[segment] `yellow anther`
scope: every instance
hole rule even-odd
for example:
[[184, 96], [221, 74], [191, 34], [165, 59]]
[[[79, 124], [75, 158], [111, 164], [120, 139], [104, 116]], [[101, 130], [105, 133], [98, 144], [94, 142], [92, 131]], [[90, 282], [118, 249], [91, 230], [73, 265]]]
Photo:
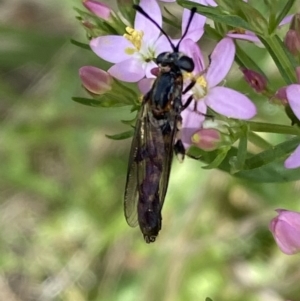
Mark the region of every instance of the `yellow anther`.
[[201, 87], [205, 89], [206, 87], [207, 89], [207, 82], [204, 76], [199, 76], [196, 81], [196, 84], [201, 86]]
[[184, 81], [187, 80], [193, 80], [194, 79], [194, 75], [191, 73], [187, 72], [183, 72], [183, 77]]
[[130, 27], [126, 27], [126, 32], [128, 32], [123, 35], [126, 39], [130, 41], [136, 49], [138, 52], [141, 48], [141, 46], [143, 35], [145, 34], [141, 31], [138, 31]]

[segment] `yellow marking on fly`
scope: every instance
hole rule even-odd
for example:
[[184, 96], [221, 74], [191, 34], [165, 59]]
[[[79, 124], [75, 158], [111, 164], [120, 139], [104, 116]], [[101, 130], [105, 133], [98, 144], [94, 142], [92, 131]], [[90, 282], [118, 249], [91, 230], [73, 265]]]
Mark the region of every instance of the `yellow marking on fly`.
[[126, 29], [125, 29], [127, 33], [126, 32], [123, 36], [132, 43], [135, 48], [136, 49], [130, 48], [126, 48], [125, 50], [127, 54], [128, 52], [126, 51], [133, 51], [131, 50], [138, 51], [141, 49], [142, 39], [144, 35], [143, 31], [139, 31], [134, 29], [130, 27], [126, 27]]

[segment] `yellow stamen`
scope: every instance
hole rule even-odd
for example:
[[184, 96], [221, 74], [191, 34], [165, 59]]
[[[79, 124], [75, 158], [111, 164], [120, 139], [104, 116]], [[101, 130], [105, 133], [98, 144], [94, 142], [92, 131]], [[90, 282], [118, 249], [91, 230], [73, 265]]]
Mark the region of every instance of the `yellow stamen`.
[[204, 76], [199, 76], [196, 81], [196, 84], [199, 85], [204, 89], [208, 88], [207, 87], [207, 82]]
[[[135, 48], [135, 51], [139, 51], [141, 48], [142, 40], [144, 33], [141, 31], [136, 30], [130, 27], [126, 27], [126, 32], [123, 36], [132, 43]], [[125, 52], [126, 51], [128, 51], [128, 49], [133, 49], [131, 48], [126, 48]]]

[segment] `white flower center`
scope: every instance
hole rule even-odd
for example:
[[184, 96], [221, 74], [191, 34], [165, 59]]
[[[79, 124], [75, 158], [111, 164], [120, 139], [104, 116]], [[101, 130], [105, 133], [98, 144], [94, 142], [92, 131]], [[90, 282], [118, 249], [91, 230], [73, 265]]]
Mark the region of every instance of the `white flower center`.
[[202, 75], [195, 76], [191, 73], [185, 73], [184, 75], [184, 79], [193, 80], [197, 81], [196, 82], [192, 89], [192, 93], [194, 97], [195, 100], [199, 100], [204, 97], [207, 93], [208, 91], [208, 87], [206, 78]]

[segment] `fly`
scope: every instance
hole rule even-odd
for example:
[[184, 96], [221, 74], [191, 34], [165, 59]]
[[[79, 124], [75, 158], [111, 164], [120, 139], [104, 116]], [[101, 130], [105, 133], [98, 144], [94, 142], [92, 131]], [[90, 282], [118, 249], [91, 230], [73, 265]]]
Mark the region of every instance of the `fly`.
[[173, 155], [173, 151], [182, 161], [185, 154], [185, 149], [180, 138], [180, 131], [182, 122], [181, 113], [190, 103], [192, 98], [188, 99], [185, 105], [182, 104], [182, 95], [193, 87], [196, 82], [191, 82], [183, 91], [183, 78], [182, 71], [192, 72], [194, 68], [194, 64], [193, 59], [178, 51], [181, 42], [187, 33], [193, 17], [196, 11], [196, 7], [192, 9], [186, 29], [182, 37], [176, 46], [175, 46], [165, 32], [140, 6], [134, 4], [133, 8], [143, 15], [157, 26], [166, 37], [171, 45], [173, 52], [165, 52], [158, 55], [156, 62], [159, 68], [158, 75], [151, 89], [143, 98], [141, 108], [138, 114], [129, 159], [124, 201], [124, 212], [128, 224], [133, 227], [139, 225], [144, 238], [147, 243], [154, 242], [161, 228], [162, 221], [162, 217], [161, 213], [168, 186], [169, 179]]

